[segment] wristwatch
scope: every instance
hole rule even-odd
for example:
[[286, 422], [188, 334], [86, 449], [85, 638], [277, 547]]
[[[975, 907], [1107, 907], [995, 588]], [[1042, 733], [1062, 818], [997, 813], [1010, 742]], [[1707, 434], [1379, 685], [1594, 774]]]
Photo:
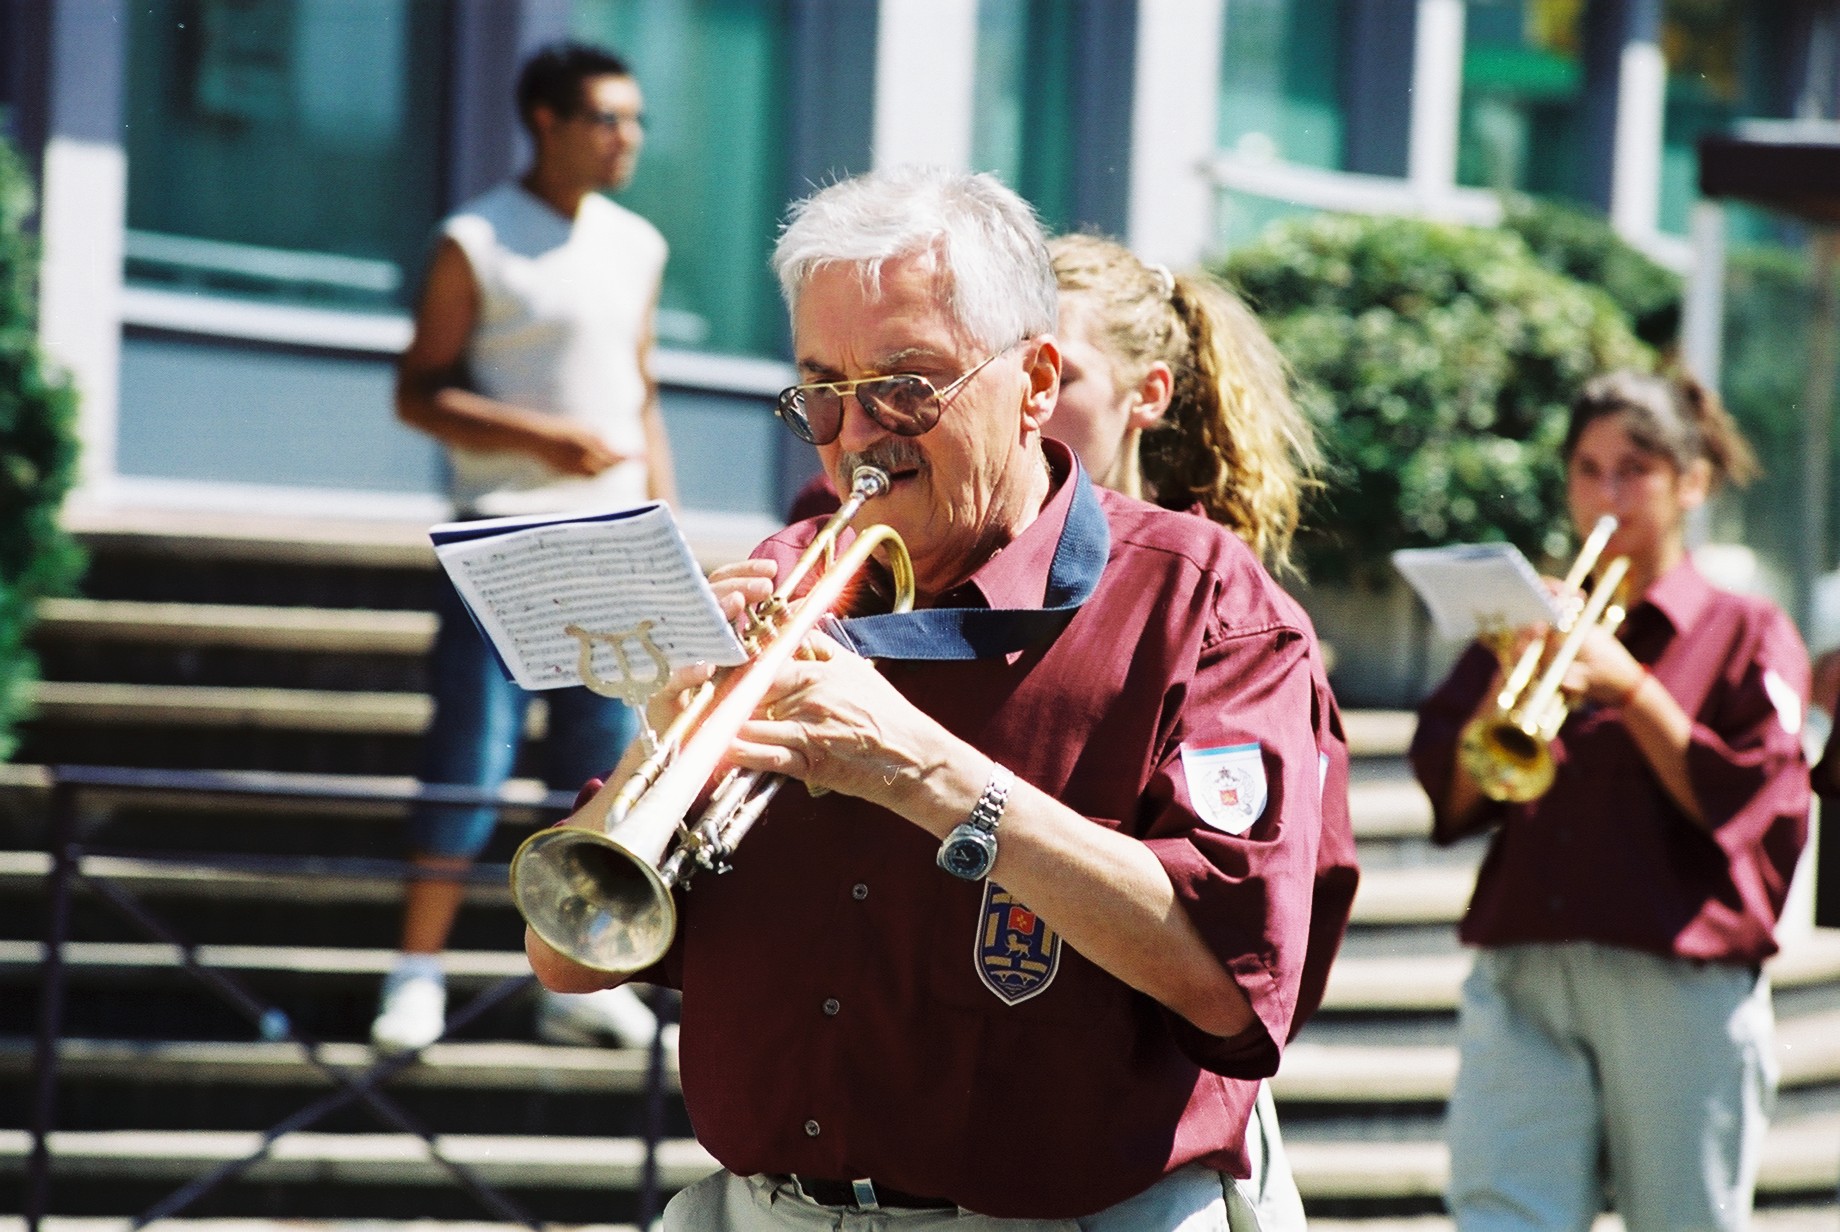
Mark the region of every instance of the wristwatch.
[[996, 834], [1014, 779], [1013, 773], [999, 763], [993, 763], [990, 778], [966, 820], [955, 827], [942, 842], [937, 855], [937, 864], [947, 872], [964, 880], [978, 881], [988, 877], [995, 864], [998, 847]]

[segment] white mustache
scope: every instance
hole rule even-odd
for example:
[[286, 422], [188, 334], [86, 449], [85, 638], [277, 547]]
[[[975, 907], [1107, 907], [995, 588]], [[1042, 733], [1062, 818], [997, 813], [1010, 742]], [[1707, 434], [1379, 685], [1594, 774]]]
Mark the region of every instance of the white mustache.
[[[874, 466], [892, 474], [901, 470], [916, 468], [924, 462], [924, 455], [916, 443], [910, 439], [897, 437], [877, 442], [865, 451], [844, 453], [839, 459], [838, 470], [843, 477], [852, 476], [857, 468], [864, 465]], [[848, 484], [839, 485], [846, 488]]]

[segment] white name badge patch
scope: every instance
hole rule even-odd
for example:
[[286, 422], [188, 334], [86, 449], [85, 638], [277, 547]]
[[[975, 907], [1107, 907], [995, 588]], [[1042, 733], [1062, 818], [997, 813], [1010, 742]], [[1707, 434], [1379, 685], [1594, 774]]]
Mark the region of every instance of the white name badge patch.
[[1792, 686], [1773, 669], [1766, 669], [1762, 677], [1762, 684], [1784, 730], [1791, 735], [1799, 735], [1802, 723], [1801, 699]]
[[1249, 743], [1203, 750], [1181, 747], [1182, 764], [1191, 802], [1201, 819], [1214, 828], [1233, 835], [1245, 834], [1264, 812], [1268, 796], [1266, 774], [1259, 743]]

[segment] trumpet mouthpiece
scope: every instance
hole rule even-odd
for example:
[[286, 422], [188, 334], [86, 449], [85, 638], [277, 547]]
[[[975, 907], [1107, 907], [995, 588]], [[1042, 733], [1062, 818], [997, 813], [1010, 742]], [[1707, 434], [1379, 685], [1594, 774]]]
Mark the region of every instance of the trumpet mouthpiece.
[[852, 473], [852, 495], [867, 499], [872, 499], [885, 493], [890, 486], [890, 480], [886, 471], [878, 467], [870, 465], [859, 465]]

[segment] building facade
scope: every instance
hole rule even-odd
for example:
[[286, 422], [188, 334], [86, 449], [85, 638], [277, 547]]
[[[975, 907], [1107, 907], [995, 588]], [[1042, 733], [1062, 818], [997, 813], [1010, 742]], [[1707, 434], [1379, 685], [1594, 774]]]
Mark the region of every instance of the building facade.
[[[1089, 0], [26, 0], [0, 6], [0, 107], [42, 185], [43, 339], [82, 389], [83, 500], [439, 517], [438, 451], [392, 418], [389, 383], [433, 225], [452, 206], [518, 169], [526, 150], [509, 97], [519, 62], [537, 45], [568, 34], [612, 44], [631, 60], [647, 92], [648, 148], [622, 201], [654, 221], [671, 241], [658, 363], [687, 506], [694, 514], [770, 524], [812, 463], [770, 415], [771, 395], [789, 379], [784, 318], [766, 261], [783, 208], [815, 184], [872, 166], [919, 161], [994, 170], [1035, 202], [1050, 225], [1119, 234], [1149, 259], [1187, 266], [1302, 208], [1392, 210], [1488, 221], [1503, 189], [1556, 195], [1601, 207], [1629, 239], [1684, 272], [1712, 237], [1695, 196], [1693, 143], [1700, 133], [1744, 118], [1834, 114], [1834, 0]], [[1717, 368], [1720, 304], [1712, 297], [1689, 324], [1701, 360]], [[1715, 233], [1782, 238], [1773, 221], [1740, 219]]]

